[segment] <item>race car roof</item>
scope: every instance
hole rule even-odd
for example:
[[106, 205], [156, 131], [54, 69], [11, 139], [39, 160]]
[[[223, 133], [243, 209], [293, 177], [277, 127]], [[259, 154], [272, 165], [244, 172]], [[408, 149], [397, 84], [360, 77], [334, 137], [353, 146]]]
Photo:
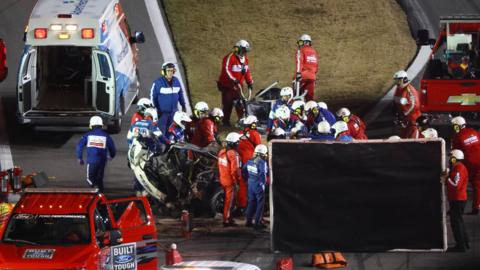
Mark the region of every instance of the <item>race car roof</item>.
[[61, 214], [84, 213], [88, 213], [88, 207], [95, 197], [103, 195], [92, 193], [26, 193], [17, 204], [14, 212], [17, 213], [44, 214]]
[[39, 0], [32, 11], [30, 18], [45, 18], [49, 17], [53, 18], [57, 18], [59, 14], [71, 14], [72, 17], [77, 16], [81, 16], [85, 18], [92, 18], [97, 19], [101, 17], [105, 12], [106, 8], [114, 1], [116, 2], [116, 0]]

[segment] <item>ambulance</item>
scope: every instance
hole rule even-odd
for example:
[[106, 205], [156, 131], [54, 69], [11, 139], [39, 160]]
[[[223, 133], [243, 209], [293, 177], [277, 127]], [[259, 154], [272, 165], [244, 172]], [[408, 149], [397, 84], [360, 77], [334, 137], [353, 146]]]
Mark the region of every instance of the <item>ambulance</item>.
[[62, 127], [69, 126], [86, 127], [91, 116], [98, 115], [102, 117], [109, 130], [114, 133], [120, 132], [122, 117], [137, 97], [139, 92], [137, 43], [144, 43], [144, 36], [142, 32], [131, 33], [125, 14], [118, 0], [38, 0], [31, 13], [25, 32], [25, 45], [20, 64], [17, 84], [18, 118], [20, 123], [46, 127]]

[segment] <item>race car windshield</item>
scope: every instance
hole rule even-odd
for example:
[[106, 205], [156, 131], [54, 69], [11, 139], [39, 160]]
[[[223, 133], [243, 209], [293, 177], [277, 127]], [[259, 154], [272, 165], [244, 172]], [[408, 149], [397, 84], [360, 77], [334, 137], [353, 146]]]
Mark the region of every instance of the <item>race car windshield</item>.
[[21, 245], [67, 245], [86, 244], [90, 242], [90, 232], [88, 218], [84, 215], [75, 214], [59, 215], [22, 214], [14, 214], [10, 220], [4, 234], [3, 242], [9, 242]]

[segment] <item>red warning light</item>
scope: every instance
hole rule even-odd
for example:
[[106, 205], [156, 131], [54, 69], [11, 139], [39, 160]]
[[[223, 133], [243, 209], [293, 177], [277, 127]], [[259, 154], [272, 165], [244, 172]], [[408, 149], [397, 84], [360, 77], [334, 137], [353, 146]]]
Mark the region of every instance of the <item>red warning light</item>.
[[82, 39], [93, 39], [94, 37], [94, 29], [92, 28], [83, 28], [81, 32]]
[[45, 28], [36, 28], [34, 31], [34, 37], [37, 39], [45, 39], [47, 36], [47, 29]]

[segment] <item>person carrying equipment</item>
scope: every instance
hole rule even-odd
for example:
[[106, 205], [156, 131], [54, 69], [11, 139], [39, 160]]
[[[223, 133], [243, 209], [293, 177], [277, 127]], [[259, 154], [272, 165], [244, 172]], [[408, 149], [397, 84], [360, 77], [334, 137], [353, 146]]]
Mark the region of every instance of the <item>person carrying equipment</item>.
[[407, 72], [400, 70], [394, 74], [393, 78], [397, 86], [395, 91], [394, 98], [394, 103], [396, 110], [395, 122], [400, 124], [401, 129], [401, 138], [406, 138], [407, 137], [406, 133], [409, 126], [416, 124], [416, 119], [421, 116], [419, 97], [419, 93], [410, 83]]

